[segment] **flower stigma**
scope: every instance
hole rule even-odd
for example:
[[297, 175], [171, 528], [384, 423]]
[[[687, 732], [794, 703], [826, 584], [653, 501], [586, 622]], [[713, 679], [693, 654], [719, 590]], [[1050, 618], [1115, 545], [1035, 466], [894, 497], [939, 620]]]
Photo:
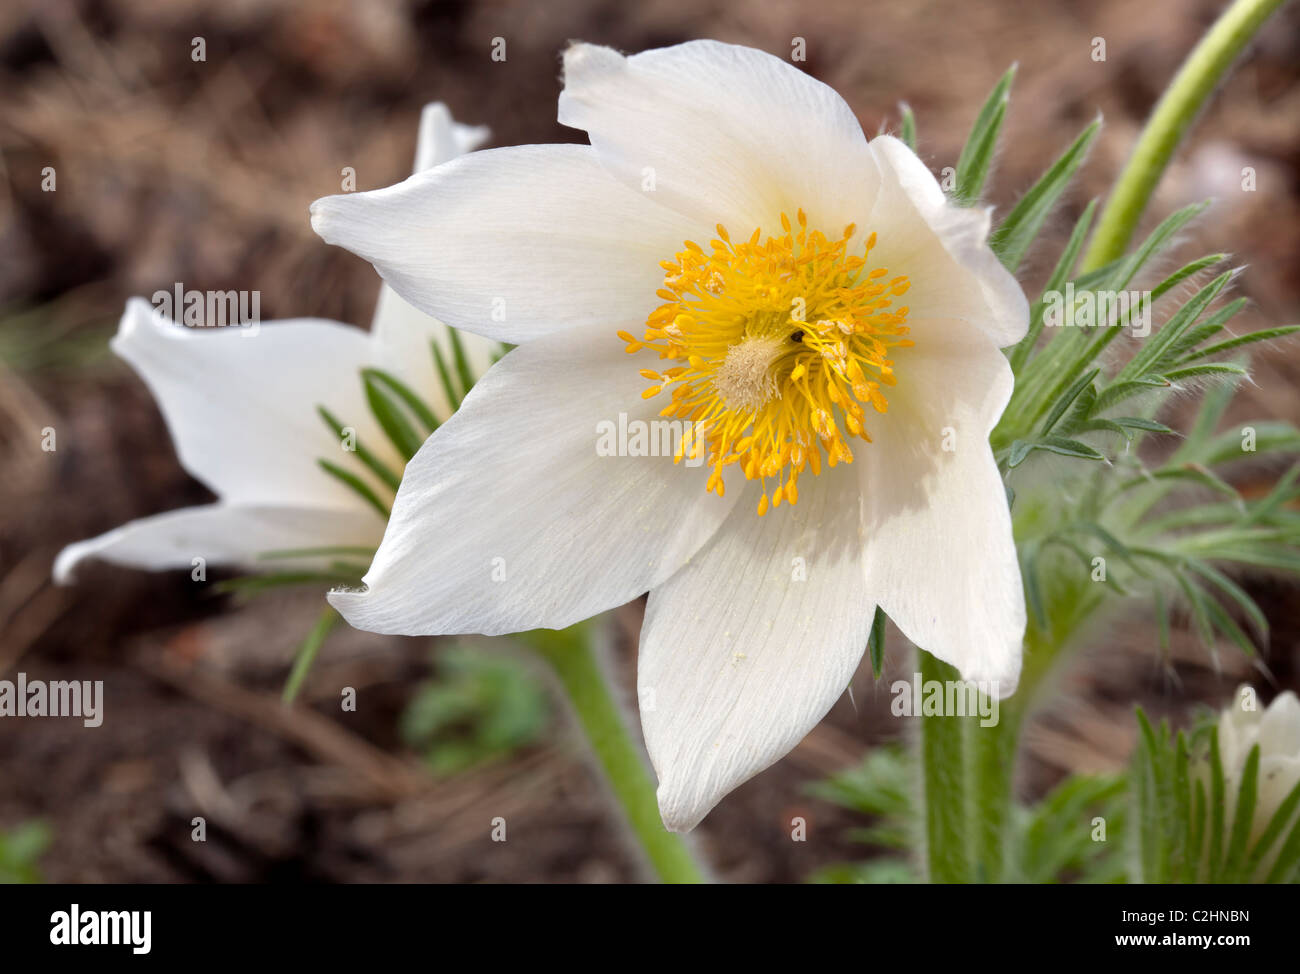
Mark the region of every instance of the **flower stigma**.
[[[803, 209], [796, 214], [797, 232], [786, 214], [780, 216], [784, 235], [763, 239], [760, 227], [745, 242], [735, 243], [720, 223], [709, 253], [689, 239], [673, 259], [660, 262], [666, 278], [656, 295], [665, 302], [649, 315], [642, 340], [620, 330], [629, 354], [650, 348], [671, 365], [662, 370], [642, 369], [641, 376], [654, 383], [641, 394], [647, 400], [671, 387], [671, 401], [659, 414], [690, 423], [673, 462], [705, 452], [711, 471], [705, 490], [724, 495], [723, 468], [738, 463], [746, 478], [764, 482], [757, 513], [798, 500], [798, 476], [806, 469], [819, 475], [824, 451], [828, 468], [854, 460], [848, 439], [872, 441], [864, 426], [867, 404], [883, 415], [889, 406], [881, 387], [896, 384], [890, 349], [909, 346], [906, 306], [892, 306], [909, 288], [908, 278], [867, 264], [877, 234], [868, 234], [859, 257], [847, 253], [856, 229], [851, 223], [835, 241], [819, 230], [809, 231]], [[777, 480], [769, 499], [768, 478]]]

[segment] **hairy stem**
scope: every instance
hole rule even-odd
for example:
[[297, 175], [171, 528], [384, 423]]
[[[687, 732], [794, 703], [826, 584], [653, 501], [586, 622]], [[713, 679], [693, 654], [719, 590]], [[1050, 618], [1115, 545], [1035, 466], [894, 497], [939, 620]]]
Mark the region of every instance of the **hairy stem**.
[[1106, 204], [1082, 264], [1084, 273], [1102, 266], [1122, 255], [1157, 184], [1174, 152], [1215, 87], [1222, 80], [1242, 50], [1284, 0], [1234, 0], [1190, 54], [1156, 106]]

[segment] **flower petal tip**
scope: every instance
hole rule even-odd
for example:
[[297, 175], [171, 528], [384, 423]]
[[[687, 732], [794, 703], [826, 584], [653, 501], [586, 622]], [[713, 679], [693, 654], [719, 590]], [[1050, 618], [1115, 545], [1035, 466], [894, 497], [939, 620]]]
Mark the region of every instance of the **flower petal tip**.
[[88, 546], [86, 542], [78, 542], [66, 546], [56, 556], [52, 569], [52, 581], [59, 586], [71, 586], [75, 581], [76, 568], [88, 553]]
[[359, 617], [364, 614], [366, 600], [372, 590], [364, 584], [360, 587], [347, 587], [334, 589], [327, 593], [326, 597], [329, 604], [339, 612], [350, 625], [363, 628], [363, 620]]
[[656, 793], [662, 822], [667, 831], [675, 833], [687, 833], [693, 831], [703, 819], [715, 806], [718, 799], [706, 804], [686, 801], [685, 787], [671, 787], [662, 781]]

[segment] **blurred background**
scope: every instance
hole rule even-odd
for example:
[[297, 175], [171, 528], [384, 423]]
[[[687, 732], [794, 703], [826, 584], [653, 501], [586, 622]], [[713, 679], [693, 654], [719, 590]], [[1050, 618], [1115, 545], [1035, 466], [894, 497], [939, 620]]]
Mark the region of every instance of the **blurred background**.
[[[1097, 150], [1021, 278], [1039, 287], [1082, 205], [1106, 191], [1159, 92], [1224, 4], [1219, 0], [1077, 2], [641, 0], [390, 2], [386, 0], [22, 0], [0, 7], [0, 622], [0, 678], [105, 680], [106, 721], [93, 731], [74, 720], [0, 721], [0, 878], [58, 881], [628, 881], [642, 876], [564, 715], [538, 672], [500, 648], [335, 631], [294, 710], [278, 703], [289, 660], [321, 609], [318, 591], [284, 592], [243, 601], [191, 582], [188, 573], [149, 574], [89, 564], [75, 588], [52, 587], [49, 568], [60, 547], [131, 519], [209, 499], [181, 469], [148, 391], [106, 348], [126, 298], [166, 288], [261, 290], [262, 317], [317, 316], [366, 325], [378, 290], [373, 268], [313, 235], [306, 212], [312, 199], [339, 191], [340, 169], [354, 167], [358, 189], [380, 188], [409, 174], [420, 106], [442, 99], [460, 121], [492, 127], [491, 145], [584, 140], [554, 122], [561, 49], [573, 38], [633, 51], [703, 37], [748, 44], [788, 57], [795, 37], [806, 39], [806, 70], [841, 91], [869, 133], [898, 126], [900, 100], [916, 110], [921, 156], [936, 170], [953, 163], [982, 99], [1011, 61], [1021, 65], [989, 199], [1003, 212], [1099, 110], [1106, 122]], [[1250, 267], [1237, 288], [1253, 302], [1236, 331], [1300, 321], [1300, 7], [1290, 5], [1272, 23], [1209, 109], [1164, 180], [1150, 216], [1211, 196], [1220, 199], [1175, 257], [1225, 250]], [[1273, 692], [1300, 682], [1297, 591], [1276, 581], [1246, 580], [1273, 624], [1267, 676], [1229, 647], [1215, 667], [1189, 636], [1175, 634], [1171, 660], [1160, 659], [1151, 622], [1138, 611], [1094, 636], [1028, 730], [1018, 789], [1035, 797], [1068, 772], [1118, 770], [1133, 747], [1132, 702], [1182, 721], [1196, 703], [1221, 705], [1243, 678]], [[888, 681], [913, 669], [901, 646], [891, 645], [881, 683], [864, 667], [832, 714], [785, 760], [727, 798], [696, 832], [699, 848], [725, 881], [801, 881], [830, 864], [872, 854], [848, 833], [863, 818], [808, 788], [906, 730], [889, 712]], [[1300, 422], [1300, 368], [1290, 344], [1256, 356], [1255, 381], [1234, 409]], [[630, 700], [641, 604], [615, 613], [615, 663]], [[358, 688], [357, 713], [338, 714], [340, 685]], [[509, 842], [489, 841], [492, 817], [508, 818]], [[193, 816], [207, 818], [208, 842], [190, 841]], [[807, 842], [791, 842], [790, 819], [807, 818]], [[44, 426], [58, 429], [57, 453], [39, 449]], [[1242, 167], [1255, 167], [1257, 191], [1241, 192]], [[506, 38], [506, 61], [491, 60], [493, 37]], [[57, 191], [42, 191], [44, 167], [56, 168]], [[193, 38], [205, 38], [206, 62], [191, 60]], [[1105, 38], [1106, 61], [1092, 60], [1095, 37]]]

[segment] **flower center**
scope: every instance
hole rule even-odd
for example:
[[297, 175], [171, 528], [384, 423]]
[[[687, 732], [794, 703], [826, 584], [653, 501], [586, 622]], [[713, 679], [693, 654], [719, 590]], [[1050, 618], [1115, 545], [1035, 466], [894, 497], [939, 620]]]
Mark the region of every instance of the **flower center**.
[[854, 459], [847, 440], [856, 437], [871, 442], [864, 426], [866, 404], [884, 414], [888, 405], [880, 387], [895, 384], [890, 348], [913, 345], [906, 335], [907, 306], [892, 308], [893, 299], [908, 291], [908, 279], [867, 263], [877, 235], [869, 234], [860, 257], [847, 254], [856, 227], [849, 225], [837, 241], [816, 230], [808, 232], [805, 212], [798, 210], [795, 232], [787, 215], [780, 216], [784, 235], [763, 239], [759, 228], [744, 242], [734, 244], [722, 224], [708, 254], [692, 240], [673, 259], [660, 262], [666, 276], [658, 295], [665, 302], [648, 317], [643, 340], [619, 331], [630, 354], [649, 348], [673, 364], [664, 370], [642, 369], [642, 376], [654, 383], [642, 393], [647, 400], [671, 386], [671, 401], [659, 414], [691, 423], [674, 460], [706, 450], [706, 461], [713, 469], [705, 489], [724, 495], [723, 468], [737, 463], [747, 479], [764, 481], [758, 515], [769, 510], [768, 478], [776, 478], [770, 506], [798, 502], [797, 478], [806, 468], [819, 475], [824, 451], [828, 467]]

